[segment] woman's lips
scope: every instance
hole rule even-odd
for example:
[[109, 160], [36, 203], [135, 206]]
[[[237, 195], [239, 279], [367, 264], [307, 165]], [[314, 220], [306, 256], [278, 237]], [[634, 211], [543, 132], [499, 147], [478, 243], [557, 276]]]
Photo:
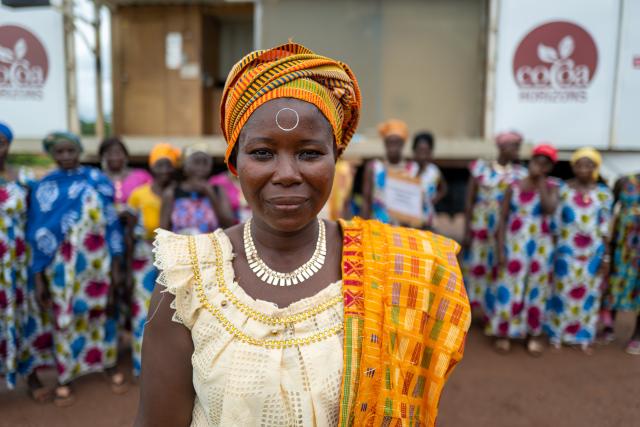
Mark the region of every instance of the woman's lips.
[[292, 211], [300, 208], [308, 199], [304, 197], [296, 197], [288, 196], [286, 197], [276, 197], [268, 199], [267, 202], [275, 209], [285, 211]]

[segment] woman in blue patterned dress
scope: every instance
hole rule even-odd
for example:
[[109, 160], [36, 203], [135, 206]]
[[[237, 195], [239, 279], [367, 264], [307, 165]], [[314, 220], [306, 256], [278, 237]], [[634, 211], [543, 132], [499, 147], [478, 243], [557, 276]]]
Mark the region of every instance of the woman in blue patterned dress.
[[51, 338], [50, 331], [43, 327], [43, 322], [39, 315], [34, 293], [28, 289], [27, 275], [29, 252], [25, 237], [27, 209], [28, 186], [31, 176], [25, 169], [13, 170], [5, 163], [13, 137], [9, 127], [0, 122], [0, 375], [4, 375], [8, 389], [14, 389], [18, 376], [27, 376], [30, 395], [36, 402], [45, 402], [50, 396], [50, 392], [42, 384], [38, 378], [36, 370], [41, 367], [50, 366], [52, 361], [50, 356]]
[[502, 205], [498, 230], [498, 278], [488, 291], [487, 306], [490, 319], [486, 326], [486, 334], [496, 337], [495, 349], [504, 354], [510, 350], [512, 339], [526, 339], [527, 351], [534, 356], [540, 356], [544, 348], [538, 337], [542, 334], [544, 312], [549, 285], [553, 251], [552, 218], [556, 209], [558, 196], [557, 183], [548, 176], [557, 160], [557, 150], [550, 145], [542, 144], [534, 147], [532, 159], [529, 164], [529, 176], [512, 184], [506, 191]]
[[594, 340], [600, 304], [602, 276], [607, 274], [610, 260], [609, 251], [609, 228], [613, 196], [606, 184], [597, 182], [599, 175], [598, 170], [602, 160], [600, 155], [595, 149], [585, 148], [576, 151], [572, 157], [571, 162], [575, 177], [561, 187], [559, 195], [559, 206], [557, 212], [557, 240], [552, 295], [547, 304], [547, 319], [545, 329], [553, 346], [560, 349], [561, 344], [579, 345], [587, 353], [591, 353], [591, 345]]
[[487, 313], [486, 301], [487, 290], [493, 283], [497, 275], [496, 236], [500, 207], [506, 190], [513, 182], [525, 178], [527, 174], [527, 169], [518, 163], [520, 147], [523, 139], [520, 134], [514, 132], [500, 133], [496, 138], [496, 143], [498, 150], [498, 157], [496, 161], [490, 162], [479, 160], [473, 162], [470, 166], [470, 172], [465, 209], [465, 234], [463, 242], [464, 252], [464, 260], [463, 267], [464, 279], [470, 302], [473, 306], [481, 308], [486, 317]]
[[52, 317], [54, 323], [53, 336], [54, 353], [58, 374], [58, 385], [55, 390], [55, 403], [60, 406], [70, 405], [74, 399], [69, 384], [73, 379], [88, 373], [109, 371], [113, 383], [121, 382], [113, 369], [116, 359], [117, 332], [113, 323], [107, 324], [107, 314], [115, 285], [121, 281], [120, 257], [123, 250], [123, 235], [114, 205], [114, 189], [108, 178], [97, 169], [80, 165], [79, 159], [82, 148], [79, 138], [74, 134], [56, 131], [43, 140], [44, 147], [59, 167], [35, 184], [31, 192], [28, 215], [27, 238], [33, 252], [31, 271], [34, 277], [38, 301], [44, 311]]
[[605, 320], [605, 326], [603, 336], [605, 342], [611, 342], [614, 338], [613, 320], [617, 311], [631, 311], [636, 313], [636, 321], [634, 330], [626, 348], [627, 353], [633, 355], [640, 355], [640, 173], [623, 177], [617, 181], [614, 187], [614, 194], [615, 202], [619, 207], [614, 228], [613, 244], [614, 248], [613, 266], [609, 282], [609, 288], [604, 303], [605, 308], [611, 311], [612, 316]]

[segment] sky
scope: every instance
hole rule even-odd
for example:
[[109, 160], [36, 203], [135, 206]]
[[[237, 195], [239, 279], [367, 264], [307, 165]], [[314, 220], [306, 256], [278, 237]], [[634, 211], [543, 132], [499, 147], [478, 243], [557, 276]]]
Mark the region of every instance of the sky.
[[[94, 121], [96, 115], [95, 74], [95, 61], [92, 51], [94, 40], [94, 28], [76, 19], [78, 33], [82, 32], [91, 45], [90, 49], [80, 34], [76, 33], [75, 39], [78, 94], [78, 106], [80, 118], [84, 120]], [[110, 30], [109, 10], [102, 8], [102, 27], [101, 31], [102, 51], [103, 81], [104, 112], [107, 116], [112, 113], [111, 59]], [[89, 0], [76, 0], [75, 13], [91, 20], [94, 16], [93, 2]]]

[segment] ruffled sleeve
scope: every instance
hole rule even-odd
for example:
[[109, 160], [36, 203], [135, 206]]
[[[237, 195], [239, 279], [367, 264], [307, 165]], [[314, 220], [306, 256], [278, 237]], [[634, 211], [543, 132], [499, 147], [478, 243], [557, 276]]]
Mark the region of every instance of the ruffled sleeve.
[[190, 240], [195, 246], [195, 237], [176, 234], [162, 229], [157, 229], [154, 242], [155, 266], [159, 272], [157, 283], [164, 288], [161, 292], [167, 292], [175, 296], [170, 306], [175, 310], [172, 320], [190, 329], [193, 327], [200, 307], [200, 302], [194, 290], [194, 276], [191, 258]]

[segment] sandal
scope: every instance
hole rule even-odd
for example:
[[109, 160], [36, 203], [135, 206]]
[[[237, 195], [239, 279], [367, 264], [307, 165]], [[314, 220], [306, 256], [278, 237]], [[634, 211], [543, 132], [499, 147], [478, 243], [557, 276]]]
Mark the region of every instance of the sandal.
[[607, 345], [612, 343], [616, 338], [614, 331], [610, 328], [606, 328], [598, 335], [597, 342], [598, 344], [603, 345]]
[[640, 339], [636, 338], [637, 339], [632, 339], [628, 344], [625, 350], [627, 354], [633, 355], [636, 356], [640, 355]]
[[112, 375], [109, 375], [110, 386], [113, 393], [118, 395], [126, 393], [130, 388], [128, 383], [123, 373], [117, 372]]
[[528, 354], [534, 357], [538, 357], [542, 356], [544, 348], [543, 344], [537, 339], [533, 338], [529, 339], [526, 346]]
[[593, 346], [588, 343], [584, 343], [580, 345], [580, 348], [582, 351], [586, 356], [590, 356], [594, 354], [594, 351]]
[[500, 338], [495, 340], [494, 345], [494, 349], [500, 354], [504, 354], [502, 355], [509, 353], [511, 348], [511, 343], [508, 339], [504, 338]]
[[69, 407], [75, 403], [75, 397], [70, 387], [65, 385], [55, 387], [54, 396], [54, 405], [58, 407]]
[[28, 387], [28, 394], [32, 400], [39, 404], [44, 404], [50, 402], [53, 398], [52, 390], [46, 386], [34, 387], [36, 388]]

